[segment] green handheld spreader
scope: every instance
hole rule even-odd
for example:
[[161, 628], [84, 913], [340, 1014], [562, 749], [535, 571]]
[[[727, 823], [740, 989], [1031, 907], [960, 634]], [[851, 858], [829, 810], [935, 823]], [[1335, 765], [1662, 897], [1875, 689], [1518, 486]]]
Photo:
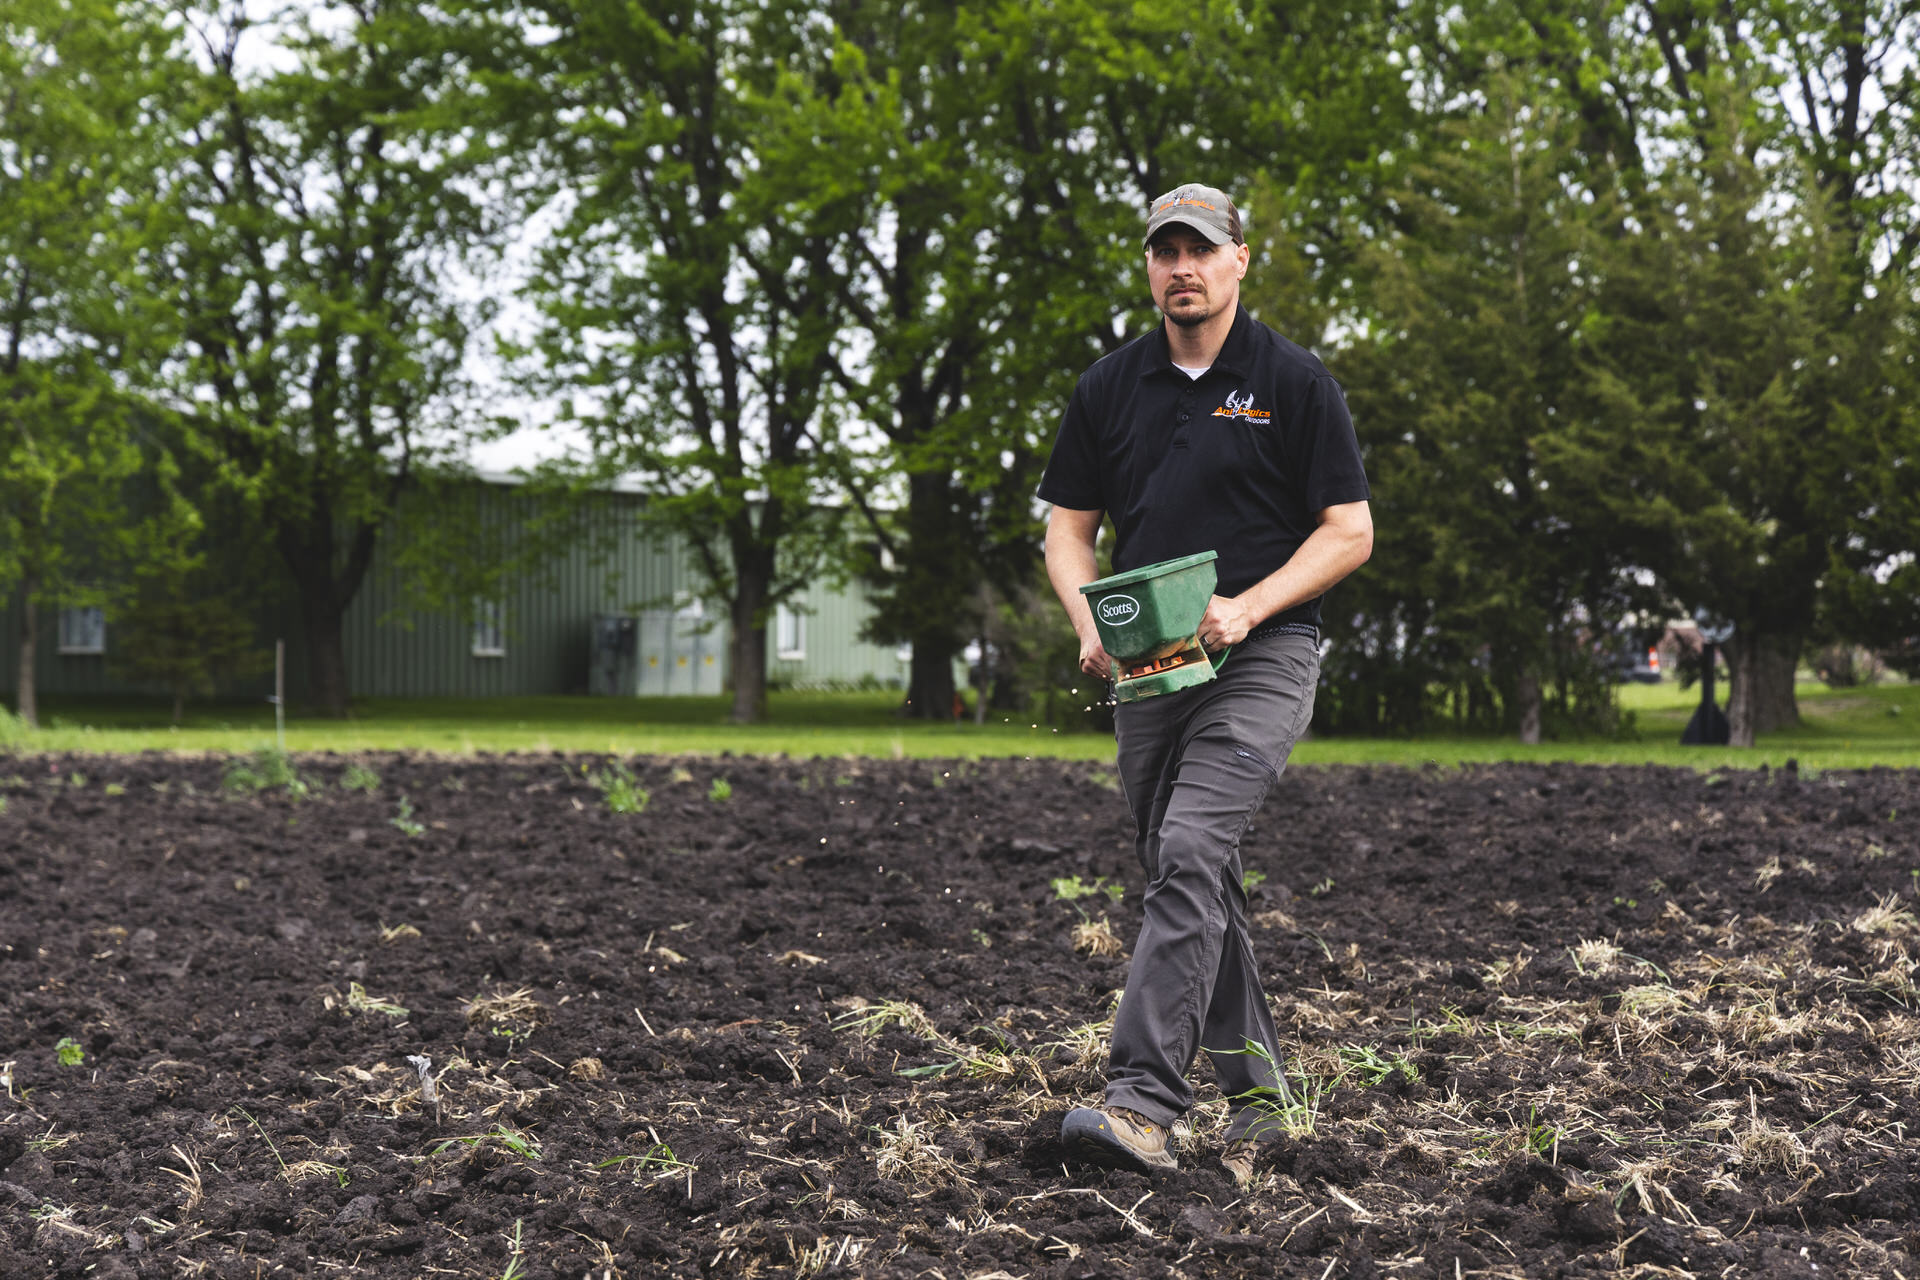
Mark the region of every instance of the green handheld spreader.
[[1228, 651], [1209, 657], [1198, 636], [1198, 629], [1217, 582], [1216, 552], [1210, 550], [1106, 577], [1079, 587], [1089, 602], [1104, 648], [1115, 664], [1115, 701], [1127, 703], [1180, 690], [1212, 680]]

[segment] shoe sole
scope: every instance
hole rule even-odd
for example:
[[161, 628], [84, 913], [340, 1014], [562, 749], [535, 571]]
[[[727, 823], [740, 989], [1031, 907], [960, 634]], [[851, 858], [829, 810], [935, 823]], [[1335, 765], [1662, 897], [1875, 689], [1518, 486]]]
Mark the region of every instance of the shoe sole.
[[1151, 1175], [1177, 1169], [1177, 1162], [1169, 1154], [1163, 1163], [1153, 1162], [1123, 1142], [1113, 1130], [1106, 1116], [1094, 1109], [1083, 1108], [1070, 1111], [1063, 1121], [1061, 1132], [1062, 1145], [1073, 1158], [1101, 1167]]

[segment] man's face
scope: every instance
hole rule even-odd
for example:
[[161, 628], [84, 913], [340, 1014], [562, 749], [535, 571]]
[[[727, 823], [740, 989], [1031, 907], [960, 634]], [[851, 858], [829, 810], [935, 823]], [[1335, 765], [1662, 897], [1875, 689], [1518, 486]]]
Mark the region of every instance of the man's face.
[[1239, 281], [1245, 276], [1250, 256], [1248, 246], [1231, 244], [1215, 246], [1194, 229], [1175, 223], [1156, 235], [1147, 250], [1150, 291], [1157, 306], [1172, 323], [1184, 327], [1196, 327], [1218, 313], [1230, 312], [1238, 303]]

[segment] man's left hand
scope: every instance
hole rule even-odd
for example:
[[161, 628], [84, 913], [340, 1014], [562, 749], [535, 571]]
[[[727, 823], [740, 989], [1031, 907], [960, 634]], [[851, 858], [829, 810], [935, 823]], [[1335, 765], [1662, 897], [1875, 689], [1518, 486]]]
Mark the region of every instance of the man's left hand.
[[1239, 599], [1213, 595], [1198, 628], [1199, 638], [1207, 649], [1216, 650], [1237, 644], [1244, 640], [1259, 621]]

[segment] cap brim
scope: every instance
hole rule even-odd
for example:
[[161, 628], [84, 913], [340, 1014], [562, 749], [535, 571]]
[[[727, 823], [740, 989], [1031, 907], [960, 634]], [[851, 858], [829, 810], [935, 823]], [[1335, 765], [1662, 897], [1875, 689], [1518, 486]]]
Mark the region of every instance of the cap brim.
[[1150, 247], [1155, 236], [1170, 226], [1179, 225], [1191, 229], [1216, 246], [1228, 244], [1232, 237], [1223, 230], [1190, 219], [1176, 213], [1150, 221], [1143, 242], [1143, 248]]

